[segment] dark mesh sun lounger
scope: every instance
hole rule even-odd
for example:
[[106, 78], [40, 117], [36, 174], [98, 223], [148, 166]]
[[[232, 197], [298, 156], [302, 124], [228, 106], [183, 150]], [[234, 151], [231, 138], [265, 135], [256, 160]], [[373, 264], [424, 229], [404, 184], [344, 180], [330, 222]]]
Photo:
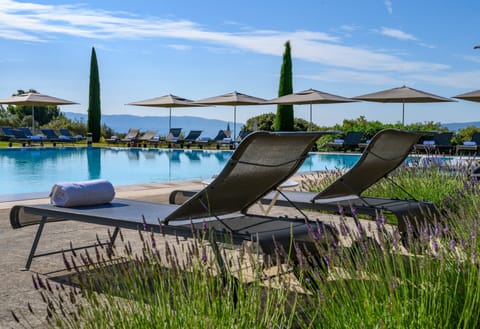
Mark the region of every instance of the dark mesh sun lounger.
[[51, 205], [22, 205], [13, 207], [10, 214], [11, 226], [17, 228], [38, 223], [39, 225], [25, 268], [28, 269], [34, 257], [42, 256], [42, 254], [36, 255], [36, 250], [44, 225], [50, 221], [73, 220], [116, 227], [113, 238], [117, 235], [119, 227], [134, 229], [143, 226], [142, 215], [149, 229], [168, 234], [177, 234], [183, 236], [193, 236], [192, 226], [200, 228], [204, 225], [211, 229], [218, 241], [232, 238], [234, 243], [240, 243], [244, 241], [256, 241], [264, 253], [273, 254], [275, 247], [273, 239], [287, 250], [290, 245], [292, 234], [297, 242], [308, 247], [313, 251], [317, 249], [309, 238], [309, 224], [305, 223], [306, 219], [281, 218], [251, 215], [246, 214], [247, 209], [259, 199], [294, 174], [306, 158], [311, 147], [322, 134], [317, 132], [307, 133], [277, 133], [257, 132], [251, 134], [241, 143], [224, 168], [213, 182], [180, 206], [122, 199], [114, 199], [110, 204], [82, 207], [62, 208]]
[[[340, 205], [348, 215], [353, 207], [357, 213], [374, 215], [379, 211], [385, 211], [393, 213], [398, 218], [398, 227], [401, 232], [406, 232], [406, 219], [412, 222], [437, 214], [438, 210], [433, 203], [415, 200], [390, 199], [360, 196], [365, 190], [389, 174], [404, 162], [420, 135], [415, 133], [391, 129], [386, 129], [376, 134], [368, 145], [358, 162], [351, 169], [322, 191], [318, 193], [312, 192], [284, 191], [277, 201], [277, 205], [290, 206], [294, 204], [301, 208], [333, 211], [338, 213]], [[262, 203], [269, 203], [273, 197], [273, 193], [269, 193], [266, 197], [262, 198]]]

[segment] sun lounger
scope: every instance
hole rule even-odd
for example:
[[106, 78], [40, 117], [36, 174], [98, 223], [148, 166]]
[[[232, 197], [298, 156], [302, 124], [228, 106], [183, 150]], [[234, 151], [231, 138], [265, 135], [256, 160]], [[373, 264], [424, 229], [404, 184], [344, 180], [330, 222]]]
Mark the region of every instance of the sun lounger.
[[[281, 191], [281, 195], [277, 201], [277, 205], [290, 206], [312, 209], [339, 212], [341, 208], [347, 215], [354, 211], [359, 214], [376, 215], [381, 211], [393, 213], [397, 217], [399, 231], [405, 233], [407, 229], [407, 221], [415, 222], [438, 214], [438, 210], [433, 203], [419, 200], [391, 199], [361, 196], [365, 190], [389, 174], [401, 165], [410, 153], [413, 146], [421, 135], [416, 133], [409, 132], [392, 129], [386, 129], [378, 133], [371, 139], [361, 157], [353, 167], [329, 186], [320, 192]], [[271, 193], [261, 199], [263, 203], [269, 203], [275, 194]]]
[[120, 138], [118, 136], [114, 135], [113, 134], [110, 138], [106, 138], [105, 141], [106, 142], [109, 144], [115, 144], [119, 142], [120, 140]]
[[137, 139], [139, 134], [139, 129], [137, 128], [130, 128], [125, 137], [120, 140], [121, 142], [126, 143], [129, 145], [136, 142]]
[[31, 145], [37, 143], [40, 145], [44, 145], [43, 144], [44, 139], [40, 136], [32, 135], [26, 135], [24, 132], [23, 128], [19, 128], [1, 127], [4, 136], [8, 136], [9, 146], [13, 146], [13, 143], [19, 143], [23, 145], [21, 146]]
[[222, 147], [226, 147], [230, 149], [234, 149], [236, 145], [236, 144], [240, 143], [243, 139], [251, 133], [251, 131], [240, 131], [236, 139], [234, 139], [226, 135], [225, 136], [225, 137], [216, 141], [217, 147], [218, 150]]
[[170, 128], [168, 135], [164, 138], [167, 143], [168, 148], [171, 148], [173, 145], [174, 144], [181, 139], [181, 134], [182, 128]]
[[181, 148], [185, 147], [189, 148], [196, 143], [197, 140], [200, 136], [202, 132], [201, 130], [191, 130], [184, 139], [180, 138], [175, 141], [172, 141], [171, 144], [176, 145], [177, 145]]
[[74, 143], [74, 140], [71, 139], [66, 136], [59, 136], [53, 129], [49, 128], [44, 128], [40, 130], [45, 137], [46, 141], [51, 142], [52, 142], [55, 147], [56, 142], [63, 143]]
[[3, 141], [7, 141], [15, 137], [14, 136], [14, 135], [11, 127], [7, 126], [3, 126], [1, 127], [0, 128], [0, 132], [1, 140]]
[[24, 136], [29, 137], [32, 141], [33, 142], [41, 142], [41, 144], [44, 140], [44, 136], [40, 134], [36, 135], [35, 135], [31, 132], [30, 128], [26, 127], [20, 127], [22, 128], [18, 128], [26, 135]]
[[474, 132], [472, 136], [471, 140], [462, 144], [456, 146], [456, 154], [465, 153], [474, 154], [476, 155], [479, 149], [480, 143], [480, 132]]
[[[277, 187], [294, 174], [306, 158], [311, 147], [322, 133], [278, 133], [256, 132], [244, 139], [219, 175], [206, 187], [180, 206], [122, 199], [115, 199], [110, 203], [93, 206], [82, 206], [66, 208], [57, 207], [49, 204], [15, 206], [11, 209], [10, 218], [12, 227], [17, 229], [28, 225], [37, 224], [38, 228], [25, 267], [29, 268], [33, 258], [52, 253], [36, 254], [36, 249], [45, 225], [51, 221], [72, 220], [115, 227], [112, 237], [112, 244], [120, 228], [138, 229], [145, 225], [147, 230], [188, 237], [196, 236], [196, 230], [210, 230], [210, 240], [215, 241], [241, 244], [246, 241], [253, 241], [266, 254], [274, 255], [276, 248], [290, 249], [292, 235], [298, 245], [306, 247], [312, 253], [316, 254], [318, 249], [310, 237], [312, 225], [319, 225], [315, 222], [306, 223], [306, 219], [280, 218], [246, 214], [248, 208], [263, 196]], [[330, 232], [328, 225], [323, 226]]]
[[71, 130], [64, 128], [60, 128], [62, 129], [59, 129], [60, 136], [58, 137], [62, 138], [62, 136], [64, 136], [68, 139], [73, 140], [71, 141], [77, 142], [83, 140], [83, 136], [82, 135], [78, 135], [74, 136], [70, 131]]
[[363, 132], [355, 132], [351, 131], [346, 133], [345, 137], [342, 139], [336, 139], [332, 142], [329, 142], [325, 144], [326, 147], [331, 148], [337, 150], [341, 150], [345, 152], [349, 150], [352, 151], [359, 147], [359, 143], [360, 143], [363, 136]]
[[[354, 210], [357, 214], [376, 216], [380, 211], [393, 213], [397, 218], [399, 230], [404, 234], [407, 229], [407, 221], [413, 222], [439, 214], [436, 206], [430, 202], [414, 200], [392, 199], [362, 196], [365, 190], [389, 174], [403, 163], [415, 143], [421, 135], [416, 133], [387, 129], [376, 134], [368, 144], [360, 159], [350, 170], [321, 192], [304, 192], [278, 189], [269, 193], [261, 199], [261, 203], [269, 205], [275, 200], [275, 205], [327, 211], [337, 213], [341, 211], [350, 216]], [[170, 195], [169, 203], [180, 204], [193, 195], [196, 191], [175, 190]]]
[[158, 143], [159, 140], [156, 135], [157, 135], [157, 131], [155, 130], [147, 130], [143, 135], [138, 138], [139, 145], [140, 144], [144, 146], [142, 147], [147, 147], [147, 144], [154, 143]]
[[429, 153], [451, 153], [452, 145], [451, 141], [453, 134], [452, 132], [444, 132], [433, 135], [433, 139], [429, 140], [424, 140], [422, 144], [415, 144], [415, 150], [424, 152]]

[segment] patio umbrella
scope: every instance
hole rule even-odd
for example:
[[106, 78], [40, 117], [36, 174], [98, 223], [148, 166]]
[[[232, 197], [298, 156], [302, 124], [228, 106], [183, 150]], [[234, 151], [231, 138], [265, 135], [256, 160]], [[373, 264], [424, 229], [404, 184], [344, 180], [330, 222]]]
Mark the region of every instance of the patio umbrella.
[[201, 105], [196, 104], [191, 100], [170, 94], [159, 97], [140, 101], [128, 103], [127, 105], [141, 106], [150, 107], [156, 107], [169, 108], [169, 132], [171, 128], [171, 118], [172, 108], [191, 107], [196, 107]]
[[78, 103], [39, 93], [24, 93], [26, 94], [15, 95], [5, 99], [0, 99], [0, 104], [25, 105], [25, 106], [30, 105], [32, 106], [32, 132], [35, 129], [34, 124], [34, 106], [62, 105], [78, 104]]
[[376, 102], [387, 103], [402, 103], [402, 125], [404, 125], [404, 115], [405, 103], [419, 103], [442, 102], [450, 102], [454, 101], [448, 98], [447, 98], [411, 88], [404, 85], [404, 86], [363, 95], [351, 98], [353, 99]]
[[477, 91], [474, 91], [458, 95], [452, 97], [455, 98], [470, 101], [476, 102], [480, 102], [480, 90], [475, 90]]
[[282, 96], [268, 101], [267, 103], [272, 104], [310, 104], [310, 129], [312, 126], [312, 104], [327, 104], [340, 103], [355, 102], [356, 100], [320, 91], [313, 89], [309, 89], [303, 91]]
[[234, 91], [230, 93], [218, 96], [208, 98], [196, 101], [195, 103], [205, 105], [227, 105], [234, 106], [234, 132], [232, 140], [236, 139], [236, 106], [249, 105], [258, 105], [267, 103], [265, 99], [259, 98]]

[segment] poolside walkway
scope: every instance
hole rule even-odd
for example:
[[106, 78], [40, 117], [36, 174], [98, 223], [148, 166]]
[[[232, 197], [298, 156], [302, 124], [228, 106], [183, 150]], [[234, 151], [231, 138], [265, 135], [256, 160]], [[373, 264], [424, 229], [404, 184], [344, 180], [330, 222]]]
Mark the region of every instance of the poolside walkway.
[[[32, 226], [14, 230], [10, 227], [9, 214], [11, 206], [19, 204], [33, 204], [49, 202], [49, 199], [33, 199], [10, 202], [0, 202], [0, 262], [0, 328], [14, 328], [18, 327], [9, 311], [13, 310], [17, 313], [28, 314], [27, 303], [28, 301], [39, 314], [44, 314], [44, 305], [39, 294], [34, 288], [32, 282], [32, 275], [39, 275], [43, 277], [53, 277], [63, 273], [65, 268], [61, 255], [48, 256], [35, 259], [29, 271], [20, 271], [24, 265], [38, 226]], [[72, 238], [76, 245], [92, 243], [96, 241], [95, 234], [99, 235], [101, 240], [107, 240], [107, 227], [76, 222], [58, 222], [46, 225], [38, 248], [42, 251], [67, 249]], [[184, 181], [158, 184], [146, 184], [116, 187], [117, 197], [164, 203], [168, 203], [168, 197], [171, 191], [178, 188], [187, 189], [199, 189], [203, 186], [200, 181]], [[292, 211], [292, 208], [274, 207], [269, 215], [285, 215]], [[138, 232], [131, 230], [122, 230], [126, 240], [138, 240]], [[322, 220], [331, 221], [338, 220], [338, 216], [328, 215], [321, 215]], [[40, 320], [32, 322], [32, 327], [42, 327]], [[257, 206], [253, 206], [251, 212], [260, 212]], [[318, 213], [314, 216], [319, 217]]]

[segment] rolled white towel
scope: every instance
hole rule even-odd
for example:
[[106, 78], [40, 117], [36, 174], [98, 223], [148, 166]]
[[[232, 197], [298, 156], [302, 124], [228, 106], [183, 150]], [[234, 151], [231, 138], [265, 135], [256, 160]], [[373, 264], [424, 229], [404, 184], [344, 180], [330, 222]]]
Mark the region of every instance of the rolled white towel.
[[109, 181], [102, 179], [85, 181], [75, 182], [70, 182], [58, 183], [53, 186], [50, 195], [51, 204], [61, 207], [69, 207], [93, 205], [104, 204], [112, 201], [115, 195], [114, 187]]

